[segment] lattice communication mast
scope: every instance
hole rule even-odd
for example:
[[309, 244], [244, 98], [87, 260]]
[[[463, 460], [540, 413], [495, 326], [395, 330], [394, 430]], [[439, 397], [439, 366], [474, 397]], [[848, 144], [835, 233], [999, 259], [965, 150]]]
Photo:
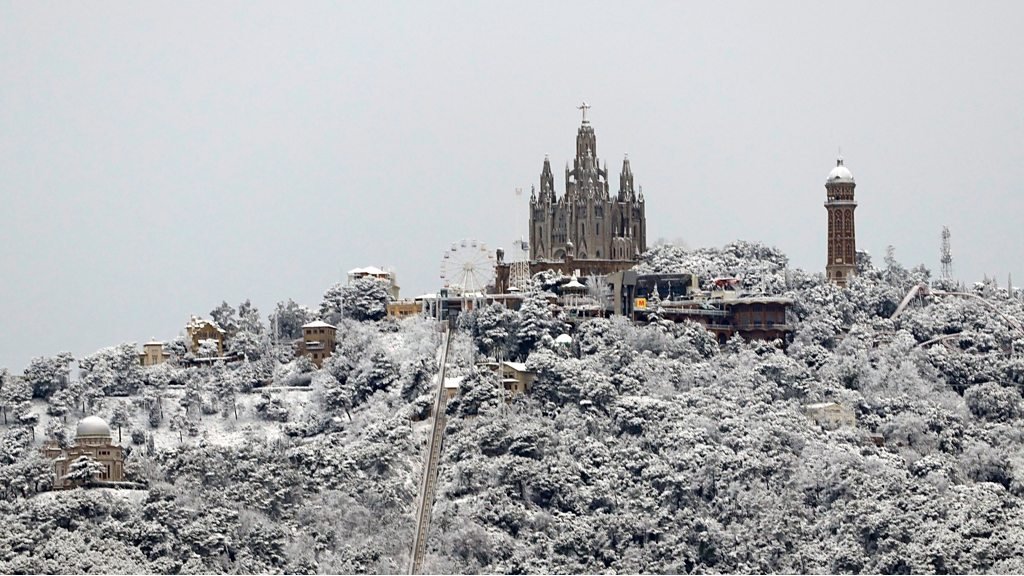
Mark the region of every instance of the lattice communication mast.
[[[526, 291], [530, 284], [531, 279], [529, 261], [529, 243], [521, 236], [513, 242], [513, 251], [509, 254], [510, 262], [510, 269], [509, 288], [518, 291]], [[516, 231], [520, 230], [519, 226], [520, 200], [523, 194], [522, 188], [518, 187], [515, 190], [516, 201], [514, 211], [516, 215]]]
[[941, 254], [940, 258], [941, 268], [941, 278], [944, 280], [952, 280], [952, 258], [950, 246], [950, 232], [947, 226], [944, 225], [941, 236], [942, 241], [941, 246]]

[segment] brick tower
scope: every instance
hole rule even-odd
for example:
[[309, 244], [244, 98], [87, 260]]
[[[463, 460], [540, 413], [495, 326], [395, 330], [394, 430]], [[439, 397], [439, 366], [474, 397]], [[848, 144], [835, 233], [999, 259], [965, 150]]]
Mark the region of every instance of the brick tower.
[[828, 258], [826, 268], [826, 275], [829, 280], [841, 286], [845, 286], [848, 278], [856, 273], [856, 246], [854, 216], [854, 211], [857, 205], [854, 199], [855, 182], [851, 171], [844, 166], [843, 159], [840, 157], [826, 180], [827, 201], [824, 205], [828, 214]]

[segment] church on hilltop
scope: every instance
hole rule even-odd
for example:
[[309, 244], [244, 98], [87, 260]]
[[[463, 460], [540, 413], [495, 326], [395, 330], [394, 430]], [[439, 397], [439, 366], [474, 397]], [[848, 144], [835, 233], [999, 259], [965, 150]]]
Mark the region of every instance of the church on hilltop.
[[617, 193], [610, 194], [608, 165], [600, 166], [595, 132], [587, 117], [588, 104], [584, 103], [579, 107], [583, 113], [576, 140], [576, 154], [571, 170], [567, 162], [565, 170], [565, 192], [561, 197], [557, 194], [549, 158], [545, 157], [540, 178], [540, 189], [533, 188], [530, 199], [530, 260], [535, 261], [594, 260], [634, 261], [647, 249], [645, 207], [642, 189], [636, 188], [628, 156], [624, 157]]
[[[556, 193], [554, 177], [549, 158], [545, 155], [539, 189], [532, 187], [529, 209], [529, 262], [519, 263], [523, 268], [517, 276], [522, 280], [542, 271], [551, 270], [582, 277], [592, 275], [602, 276], [631, 268], [647, 249], [647, 233], [644, 196], [641, 188], [636, 186], [628, 155], [624, 158], [617, 191], [611, 192], [607, 164], [602, 166], [599, 159], [595, 132], [587, 117], [589, 106], [584, 102], [579, 108], [582, 112], [582, 122], [576, 137], [576, 154], [571, 167], [566, 163], [564, 194]], [[505, 293], [521, 284], [513, 278], [510, 263], [504, 261], [503, 251], [499, 250], [493, 292]]]

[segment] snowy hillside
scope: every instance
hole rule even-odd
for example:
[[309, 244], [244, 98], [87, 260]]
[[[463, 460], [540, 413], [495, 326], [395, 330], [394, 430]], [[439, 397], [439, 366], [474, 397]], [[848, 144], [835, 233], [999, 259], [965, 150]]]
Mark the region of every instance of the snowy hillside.
[[[821, 275], [787, 269], [785, 254], [757, 244], [740, 242], [718, 249], [655, 248], [644, 257], [640, 270], [739, 277], [748, 291], [795, 298], [796, 331], [792, 343], [732, 340], [721, 347], [700, 325], [656, 320], [638, 326], [621, 317], [591, 319], [574, 328], [536, 293], [516, 313], [494, 305], [461, 316], [448, 371], [463, 383], [450, 402], [424, 570], [442, 573], [749, 572], [1024, 573], [1024, 434], [1024, 342], [1022, 293], [986, 281], [966, 289], [940, 283], [891, 319], [907, 292], [929, 279], [927, 269], [906, 270], [890, 255], [878, 269], [866, 260], [847, 289], [825, 283]], [[385, 321], [332, 289], [326, 295], [319, 314], [338, 324], [338, 350], [321, 369], [266, 344], [265, 329], [250, 310], [221, 310], [250, 361], [185, 369], [166, 365], [144, 369], [128, 361], [135, 346], [108, 349], [82, 361], [81, 379], [60, 380], [69, 358], [39, 359], [21, 379], [5, 375], [0, 393], [5, 418], [0, 456], [0, 573], [129, 572], [266, 572], [393, 573], [407, 570], [441, 339], [436, 325], [427, 320]], [[142, 490], [86, 489], [37, 493], [51, 479], [37, 449], [45, 439], [65, 440], [73, 423], [89, 412], [105, 417], [130, 449], [125, 472]], [[487, 356], [522, 360], [537, 375], [530, 394], [504, 397], [494, 374], [476, 365]], [[855, 422], [837, 424], [821, 419], [814, 406], [837, 406]], [[567, 330], [574, 338], [568, 349], [553, 340]]]

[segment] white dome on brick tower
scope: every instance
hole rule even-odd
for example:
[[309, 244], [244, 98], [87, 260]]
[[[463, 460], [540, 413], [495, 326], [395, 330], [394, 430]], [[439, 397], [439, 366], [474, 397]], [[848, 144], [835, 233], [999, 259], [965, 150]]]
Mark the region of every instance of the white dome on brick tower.
[[111, 437], [111, 431], [110, 427], [103, 419], [96, 416], [89, 416], [82, 419], [78, 422], [76, 434], [77, 437]]
[[843, 158], [839, 156], [835, 167], [830, 172], [827, 179], [827, 182], [854, 182], [854, 178], [852, 173], [844, 164]]

